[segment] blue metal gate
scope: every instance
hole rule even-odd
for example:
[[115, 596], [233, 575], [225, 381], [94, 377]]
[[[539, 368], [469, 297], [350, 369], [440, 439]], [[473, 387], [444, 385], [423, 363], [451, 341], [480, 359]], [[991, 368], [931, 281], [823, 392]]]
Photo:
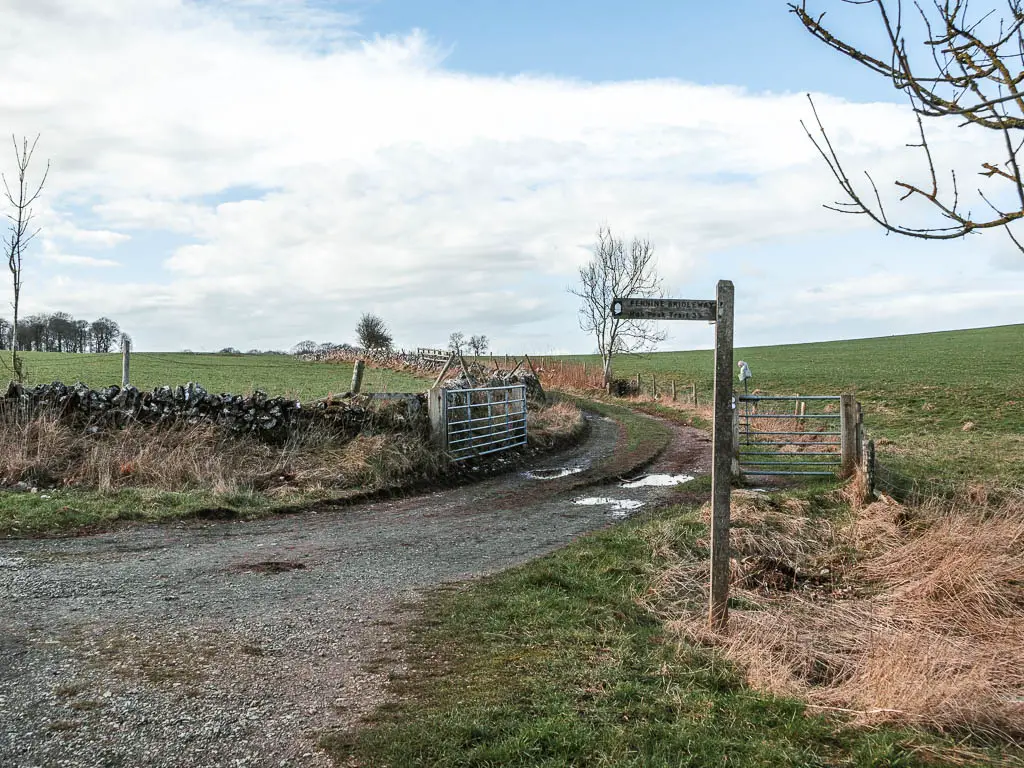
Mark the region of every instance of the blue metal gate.
[[525, 445], [527, 441], [527, 406], [525, 385], [516, 385], [467, 389], [444, 389], [444, 398], [447, 445], [448, 453], [455, 462]]
[[743, 475], [764, 476], [796, 475], [809, 476], [834, 476], [842, 466], [842, 418], [839, 396], [780, 396], [738, 395], [737, 400], [738, 445], [737, 450], [740, 470]]

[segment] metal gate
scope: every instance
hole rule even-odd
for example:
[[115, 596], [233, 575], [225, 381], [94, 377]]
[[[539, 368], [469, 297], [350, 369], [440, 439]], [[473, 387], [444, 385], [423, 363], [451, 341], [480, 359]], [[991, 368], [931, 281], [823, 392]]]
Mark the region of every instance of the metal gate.
[[458, 461], [526, 445], [527, 439], [527, 410], [525, 385], [516, 385], [467, 389], [443, 389], [447, 450], [453, 460]]
[[768, 476], [786, 475], [831, 476], [838, 472], [843, 463], [842, 414], [839, 396], [778, 396], [738, 395], [737, 400], [737, 450], [740, 470], [743, 475]]

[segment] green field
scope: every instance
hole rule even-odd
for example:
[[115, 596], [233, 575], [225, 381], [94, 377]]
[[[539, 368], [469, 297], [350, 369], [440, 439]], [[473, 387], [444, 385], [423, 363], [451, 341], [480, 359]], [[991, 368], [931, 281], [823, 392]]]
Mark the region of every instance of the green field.
[[[754, 387], [768, 394], [835, 394], [854, 391], [864, 407], [866, 428], [871, 436], [880, 440], [879, 455], [886, 465], [924, 482], [964, 482], [997, 480], [1021, 485], [1024, 479], [1024, 324], [980, 329], [809, 344], [738, 348], [735, 357], [751, 364]], [[301, 362], [292, 357], [170, 353], [139, 353], [132, 357], [132, 383], [142, 388], [196, 381], [209, 390], [245, 393], [256, 389], [306, 400], [349, 390], [351, 365]], [[630, 377], [639, 372], [647, 383], [654, 375], [663, 389], [672, 380], [681, 386], [695, 381], [701, 403], [711, 400], [713, 352], [705, 351], [620, 355], [615, 362], [615, 376]], [[25, 354], [29, 382], [82, 381], [94, 387], [120, 383], [120, 355]], [[428, 379], [371, 368], [364, 379], [364, 391], [423, 391], [429, 384]], [[597, 356], [566, 356], [565, 360], [598, 365]], [[534, 361], [551, 370], [550, 357]]]
[[[878, 452], [888, 463], [924, 481], [949, 481], [998, 480], [1024, 484], [1024, 324], [978, 329], [822, 343], [738, 348], [734, 359], [748, 361], [754, 374], [753, 386], [766, 394], [836, 394], [854, 391], [864, 408], [866, 429], [871, 436], [893, 442], [882, 445]], [[659, 385], [696, 383], [701, 402], [710, 401], [713, 378], [713, 352], [707, 351], [623, 355], [614, 359], [616, 378], [635, 376], [639, 371], [645, 381], [656, 375]], [[563, 359], [598, 365], [598, 356], [568, 356]]]
[[[351, 383], [352, 364], [305, 362], [289, 356], [265, 355], [233, 355], [178, 353], [134, 353], [131, 358], [131, 383], [142, 390], [167, 385], [183, 385], [190, 381], [198, 383], [209, 391], [247, 394], [258, 388], [272, 395], [282, 395], [307, 400], [348, 391]], [[84, 354], [29, 352], [24, 354], [27, 382], [33, 384], [61, 381], [68, 384], [81, 381], [95, 389], [121, 383], [122, 360], [120, 354]], [[363, 378], [362, 392], [421, 392], [429, 388], [430, 380], [387, 370], [368, 368]]]

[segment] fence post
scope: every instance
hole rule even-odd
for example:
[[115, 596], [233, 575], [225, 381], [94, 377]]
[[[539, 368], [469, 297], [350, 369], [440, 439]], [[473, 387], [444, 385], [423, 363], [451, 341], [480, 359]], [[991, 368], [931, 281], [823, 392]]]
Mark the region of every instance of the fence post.
[[732, 434], [733, 446], [732, 469], [732, 475], [736, 478], [742, 478], [740, 462], [740, 440], [739, 417], [739, 407], [733, 409], [732, 420]]
[[354, 365], [350, 390], [354, 394], [358, 394], [360, 391], [364, 368], [364, 360], [357, 360]]
[[873, 439], [867, 441], [865, 455], [865, 469], [868, 501], [874, 499], [875, 495], [876, 469], [876, 461], [875, 444]]
[[447, 450], [447, 412], [446, 408], [447, 390], [443, 387], [433, 387], [427, 392], [428, 410], [432, 440], [436, 446], [442, 450]]
[[691, 384], [691, 398], [693, 406], [697, 407], [698, 404], [697, 399], [697, 391], [695, 382]]
[[864, 442], [863, 419], [863, 410], [862, 405], [858, 402], [856, 408], [856, 434], [855, 438], [857, 451], [856, 462], [859, 466], [864, 464]]
[[658, 395], [656, 375], [652, 373], [652, 393], [654, 398], [657, 399]]
[[640, 395], [641, 393], [641, 374], [638, 372], [636, 376], [636, 386], [637, 394]]
[[130, 338], [126, 335], [122, 335], [121, 343], [122, 347], [122, 388], [128, 387], [130, 379], [130, 355], [131, 343]]
[[677, 400], [676, 387], [675, 381], [674, 380], [670, 383], [671, 399], [674, 403]]
[[851, 393], [841, 394], [840, 401], [841, 460], [841, 476], [848, 477], [855, 473], [857, 462], [857, 429], [856, 402], [855, 395]]

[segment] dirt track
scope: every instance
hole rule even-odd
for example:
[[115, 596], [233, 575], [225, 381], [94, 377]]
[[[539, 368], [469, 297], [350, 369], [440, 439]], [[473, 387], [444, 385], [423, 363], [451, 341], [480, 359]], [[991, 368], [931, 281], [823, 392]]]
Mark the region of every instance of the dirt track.
[[[398, 667], [403, 605], [426, 587], [494, 572], [546, 553], [623, 515], [608, 504], [575, 505], [580, 496], [655, 502], [658, 488], [623, 488], [619, 482], [573, 490], [573, 476], [539, 481], [518, 472], [458, 489], [397, 501], [249, 522], [188, 523], [171, 526], [135, 526], [107, 534], [79, 538], [0, 542], [0, 764], [9, 768], [35, 766], [330, 766], [314, 740], [323, 728], [348, 724], [380, 702], [386, 676], [375, 660], [391, 658]], [[706, 434], [677, 427], [675, 440], [650, 471], [702, 474], [710, 470], [710, 445]], [[538, 462], [535, 468], [589, 467], [613, 453], [618, 426], [595, 416], [586, 443]]]

